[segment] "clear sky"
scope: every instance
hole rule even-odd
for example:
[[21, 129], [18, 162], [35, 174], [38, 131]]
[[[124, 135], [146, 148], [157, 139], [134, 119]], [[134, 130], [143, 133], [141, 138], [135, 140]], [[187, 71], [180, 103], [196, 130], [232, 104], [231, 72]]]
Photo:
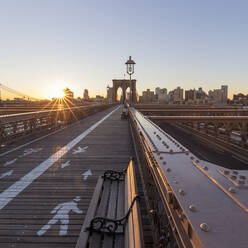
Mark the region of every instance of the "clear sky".
[[125, 62], [131, 54], [136, 63], [134, 78], [138, 79], [137, 86], [139, 94], [146, 88], [165, 87], [169, 90], [181, 85], [184, 89], [202, 87], [207, 91], [213, 88], [219, 88], [223, 83], [229, 85], [229, 96], [235, 93], [242, 92], [248, 94], [248, 0], [105, 0], [0, 0], [0, 83], [30, 95], [38, 97], [51, 97], [55, 89], [67, 86], [77, 95], [83, 95], [83, 89], [88, 88], [90, 95], [106, 94], [106, 86], [111, 84], [113, 78], [123, 78], [125, 71]]

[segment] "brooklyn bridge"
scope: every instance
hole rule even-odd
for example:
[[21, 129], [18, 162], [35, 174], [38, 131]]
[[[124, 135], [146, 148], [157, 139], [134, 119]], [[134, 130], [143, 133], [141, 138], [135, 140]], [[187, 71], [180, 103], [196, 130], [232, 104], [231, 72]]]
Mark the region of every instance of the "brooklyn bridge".
[[113, 103], [40, 110], [24, 108], [7, 113], [4, 107], [0, 109], [2, 113], [0, 117], [0, 188], [0, 247], [146, 247], [247, 247], [247, 231], [248, 146], [247, 136], [248, 110], [238, 107], [190, 107], [149, 104], [127, 104]]

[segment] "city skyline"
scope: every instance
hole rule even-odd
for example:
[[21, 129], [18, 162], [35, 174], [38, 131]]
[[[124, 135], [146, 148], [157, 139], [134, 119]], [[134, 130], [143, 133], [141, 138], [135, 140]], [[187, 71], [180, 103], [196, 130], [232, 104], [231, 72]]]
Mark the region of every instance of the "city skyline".
[[[108, 89], [110, 89], [114, 88], [108, 85], [107, 90], [104, 94], [100, 95], [94, 95], [90, 94], [89, 90], [85, 88], [81, 92], [81, 94], [77, 95], [75, 93], [72, 89], [73, 88], [66, 87], [62, 87], [58, 89], [54, 86], [52, 89], [54, 90], [51, 93], [52, 98], [36, 98], [29, 95], [27, 95], [23, 92], [17, 91], [6, 86], [7, 85], [0, 84], [0, 99], [5, 100], [9, 99], [10, 100], [15, 98], [19, 98], [34, 100], [51, 100], [54, 98], [62, 98], [66, 95], [65, 91], [70, 90], [73, 94], [72, 98], [85, 98], [85, 94], [86, 94], [88, 99], [90, 98], [94, 98], [96, 96], [102, 96], [106, 98], [108, 98]], [[155, 92], [155, 94], [158, 94], [156, 89], [165, 90], [166, 90], [166, 94], [172, 92], [178, 88], [182, 90], [183, 92], [183, 98], [187, 97], [186, 96], [186, 92], [188, 91], [192, 91], [192, 90], [196, 91], [200, 89], [207, 93], [217, 90], [219, 89], [211, 89], [208, 91], [201, 87], [200, 86], [192, 88], [184, 88], [180, 86], [180, 85], [174, 88], [170, 88], [162, 87], [158, 85], [153, 89], [154, 88], [149, 88], [145, 89], [140, 92], [136, 92], [137, 96], [142, 96], [143, 92], [149, 90], [147, 91]], [[117, 93], [119, 98], [123, 93], [121, 87], [118, 87]], [[228, 97], [229, 94], [227, 92], [227, 98], [232, 99], [234, 95], [234, 93], [232, 96]], [[128, 87], [125, 94], [129, 94], [130, 88]], [[121, 81], [123, 80], [129, 82], [129, 79], [120, 79]], [[242, 91], [237, 94], [242, 94]], [[116, 79], [112, 80], [116, 82]], [[222, 84], [221, 87], [223, 86]]]
[[248, 65], [246, 44], [248, 40], [246, 29], [248, 4], [244, 1], [235, 2], [229, 1], [210, 1], [206, 2], [192, 1], [182, 3], [166, 1], [158, 1], [154, 2], [146, 1], [104, 1], [104, 3], [92, 1], [24, 1], [2, 1], [2, 7], [0, 11], [0, 24], [3, 39], [1, 41], [0, 82], [10, 87], [38, 98], [53, 98], [54, 91], [68, 87], [75, 92], [75, 96], [82, 96], [84, 89], [88, 88], [90, 96], [106, 94], [106, 86], [111, 84], [112, 79], [123, 79], [125, 71], [125, 62], [130, 54], [137, 64], [133, 78], [137, 79], [137, 91], [141, 94], [143, 90], [149, 88], [154, 89], [158, 86], [162, 88], [173, 89], [180, 86], [186, 89], [191, 89], [201, 87], [207, 91], [225, 84], [229, 86], [229, 98], [240, 92], [248, 94], [246, 70]]

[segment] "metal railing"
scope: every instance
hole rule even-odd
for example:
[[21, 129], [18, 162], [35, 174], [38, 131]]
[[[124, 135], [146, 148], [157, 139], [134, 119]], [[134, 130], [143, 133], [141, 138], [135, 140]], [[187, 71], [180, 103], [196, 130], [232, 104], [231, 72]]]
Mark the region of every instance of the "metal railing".
[[[156, 247], [175, 247], [179, 248], [202, 247], [214, 247], [210, 243], [215, 244], [219, 247], [224, 247], [221, 243], [217, 244], [216, 236], [222, 235], [229, 239], [231, 245], [233, 237], [227, 235], [228, 231], [222, 222], [223, 227], [218, 227], [223, 230], [223, 233], [216, 231], [208, 235], [204, 233], [209, 231], [209, 223], [220, 223], [221, 219], [217, 213], [212, 212], [208, 212], [208, 203], [211, 202], [213, 209], [217, 209], [221, 206], [225, 212], [229, 214], [235, 214], [239, 215], [239, 207], [234, 211], [232, 205], [222, 205], [223, 200], [230, 196], [225, 190], [224, 185], [227, 186], [226, 177], [220, 178], [218, 172], [218, 168], [226, 172], [224, 164], [220, 166], [203, 160], [200, 160], [192, 153], [171, 136], [160, 128], [147, 117], [143, 115], [134, 108], [129, 108], [129, 112], [130, 122], [132, 129], [134, 145], [140, 160], [140, 166], [144, 183], [146, 201], [147, 205], [150, 210], [150, 217]], [[230, 225], [239, 225], [243, 217], [230, 219]], [[207, 220], [208, 224], [201, 222], [197, 215], [190, 213], [201, 212], [201, 218]], [[246, 237], [246, 232], [238, 235]], [[206, 192], [212, 197], [205, 197]], [[223, 189], [221, 195], [218, 189]], [[248, 121], [246, 116], [243, 121]], [[238, 201], [233, 201], [234, 206]], [[244, 217], [248, 212], [243, 212]], [[224, 119], [233, 119], [233, 117]], [[244, 182], [240, 182], [240, 186]], [[205, 246], [208, 242], [209, 246]], [[245, 199], [245, 197], [239, 199]]]
[[0, 145], [4, 145], [12, 141], [25, 136], [39, 132], [47, 130], [53, 130], [61, 127], [70, 123], [81, 119], [91, 114], [95, 113], [113, 106], [112, 104], [94, 104], [94, 105], [66, 108], [47, 110], [42, 110], [34, 112], [20, 113], [16, 114], [2, 115], [0, 117]]

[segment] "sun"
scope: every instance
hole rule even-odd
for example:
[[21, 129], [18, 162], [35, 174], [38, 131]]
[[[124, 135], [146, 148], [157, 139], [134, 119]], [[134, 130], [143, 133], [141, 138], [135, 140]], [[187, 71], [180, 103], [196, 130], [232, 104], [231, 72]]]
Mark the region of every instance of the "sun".
[[54, 98], [63, 98], [64, 96], [64, 92], [62, 90], [59, 90], [55, 91], [52, 93]]
[[64, 85], [57, 83], [53, 83], [55, 84], [50, 85], [48, 89], [47, 89], [49, 93], [47, 94], [49, 94], [49, 98], [51, 99], [53, 98], [57, 98], [61, 99], [64, 98], [65, 95], [64, 94], [63, 89], [65, 89]]

